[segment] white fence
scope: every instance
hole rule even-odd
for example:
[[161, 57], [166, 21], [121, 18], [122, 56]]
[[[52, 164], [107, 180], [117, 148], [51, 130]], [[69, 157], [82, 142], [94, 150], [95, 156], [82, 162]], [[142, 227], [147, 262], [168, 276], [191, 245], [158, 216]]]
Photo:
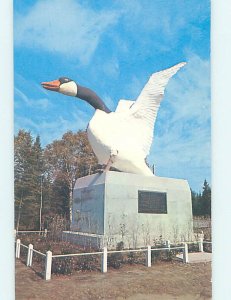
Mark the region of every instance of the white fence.
[[47, 251], [46, 254], [43, 253], [34, 249], [32, 243], [27, 246], [21, 243], [20, 239], [16, 239], [16, 258], [20, 258], [20, 252], [21, 246], [28, 249], [27, 253], [27, 257], [26, 264], [28, 267], [32, 267], [33, 253], [36, 253], [41, 256], [45, 257], [45, 261], [44, 280], [51, 280], [52, 259], [55, 258], [71, 257], [78, 256], [101, 255], [101, 272], [105, 273], [107, 272], [107, 268], [108, 254], [114, 253], [139, 252], [144, 252], [146, 255], [146, 266], [151, 268], [151, 251], [159, 251], [164, 250], [168, 251], [173, 250], [183, 250], [183, 263], [189, 263], [188, 252], [188, 244], [192, 243], [194, 244], [199, 243], [199, 252], [203, 252], [203, 244], [212, 242], [202, 240], [204, 238], [200, 238], [198, 242], [184, 242], [182, 246], [175, 247], [171, 247], [170, 241], [166, 241], [166, 247], [160, 248], [151, 248], [151, 246], [147, 246], [147, 248], [137, 249], [119, 250], [115, 250], [107, 251], [107, 247], [103, 247], [102, 251], [97, 252], [83, 253], [68, 254], [58, 255], [53, 255], [51, 251]]
[[46, 229], [43, 231], [20, 231], [14, 230], [14, 234], [16, 238], [17, 234], [22, 234], [26, 233], [26, 234], [30, 233], [34, 233], [38, 234], [36, 233], [42, 234], [45, 238], [47, 236], [48, 230]]

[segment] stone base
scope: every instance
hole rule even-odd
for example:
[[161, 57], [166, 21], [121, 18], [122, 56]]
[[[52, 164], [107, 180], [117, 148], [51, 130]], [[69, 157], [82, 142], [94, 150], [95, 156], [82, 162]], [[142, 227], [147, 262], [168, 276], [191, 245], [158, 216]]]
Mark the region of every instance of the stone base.
[[191, 193], [187, 180], [158, 177], [151, 177], [127, 173], [115, 172], [111, 171], [106, 173], [89, 175], [78, 179], [74, 191], [73, 212], [73, 218], [71, 227], [71, 231], [80, 232], [99, 236], [103, 236], [103, 240], [109, 248], [115, 248], [118, 243], [122, 241], [126, 247], [132, 247], [134, 248], [148, 245], [163, 240], [169, 240], [172, 242], [184, 241], [193, 239], [193, 229], [192, 214]]
[[62, 235], [62, 239], [64, 240], [84, 247], [96, 249], [102, 249], [102, 248], [104, 245], [104, 236], [102, 235], [92, 234], [79, 232], [69, 231], [63, 231]]

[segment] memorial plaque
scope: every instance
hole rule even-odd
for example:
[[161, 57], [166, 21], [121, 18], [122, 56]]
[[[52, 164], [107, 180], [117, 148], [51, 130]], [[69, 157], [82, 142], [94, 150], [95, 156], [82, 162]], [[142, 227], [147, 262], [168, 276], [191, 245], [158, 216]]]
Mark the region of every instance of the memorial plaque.
[[162, 192], [144, 191], [138, 191], [138, 213], [143, 213], [162, 214], [167, 214], [167, 194]]

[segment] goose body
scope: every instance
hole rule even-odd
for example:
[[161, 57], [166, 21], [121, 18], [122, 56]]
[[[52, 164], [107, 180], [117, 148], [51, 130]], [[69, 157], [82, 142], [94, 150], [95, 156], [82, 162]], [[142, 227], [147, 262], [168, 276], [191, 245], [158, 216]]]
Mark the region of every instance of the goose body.
[[142, 138], [142, 129], [136, 121], [131, 119], [127, 113], [115, 112], [108, 114], [97, 109], [89, 124], [87, 131], [89, 141], [97, 158], [98, 158], [99, 164], [106, 165], [111, 155], [115, 156], [112, 162], [112, 166], [123, 172], [134, 173], [146, 175], [153, 175], [151, 171], [147, 166], [144, 159], [144, 155], [138, 141]]
[[108, 169], [112, 166], [124, 172], [153, 176], [153, 174], [146, 164], [145, 159], [149, 153], [153, 138], [154, 125], [159, 107], [164, 94], [165, 87], [170, 79], [185, 63], [180, 63], [168, 69], [152, 74], [149, 80], [144, 87], [136, 101], [120, 100], [119, 104], [115, 112], [111, 112], [97, 95], [89, 89], [83, 88], [78, 85], [73, 81], [67, 78], [65, 83], [65, 78], [62, 78], [57, 81], [42, 83], [43, 87], [52, 90], [58, 91], [64, 94], [72, 96], [76, 96], [87, 101], [96, 108], [93, 118], [90, 121], [87, 130], [88, 138], [94, 152], [100, 165], [108, 165]]

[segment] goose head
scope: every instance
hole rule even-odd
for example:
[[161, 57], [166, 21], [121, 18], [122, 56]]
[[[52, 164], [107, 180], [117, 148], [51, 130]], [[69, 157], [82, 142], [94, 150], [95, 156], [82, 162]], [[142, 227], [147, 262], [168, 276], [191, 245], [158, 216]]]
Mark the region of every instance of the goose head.
[[55, 91], [61, 93], [65, 95], [76, 97], [78, 88], [76, 82], [73, 80], [67, 77], [60, 77], [59, 79], [48, 82], [43, 82], [40, 84], [44, 87], [43, 88], [53, 91]]
[[48, 82], [42, 82], [41, 84], [45, 89], [61, 93], [68, 96], [76, 97], [78, 98], [86, 101], [92, 106], [96, 109], [99, 109], [107, 113], [111, 112], [100, 97], [97, 94], [91, 90], [87, 88], [83, 87], [79, 85], [73, 80], [67, 77], [60, 77], [59, 79]]

